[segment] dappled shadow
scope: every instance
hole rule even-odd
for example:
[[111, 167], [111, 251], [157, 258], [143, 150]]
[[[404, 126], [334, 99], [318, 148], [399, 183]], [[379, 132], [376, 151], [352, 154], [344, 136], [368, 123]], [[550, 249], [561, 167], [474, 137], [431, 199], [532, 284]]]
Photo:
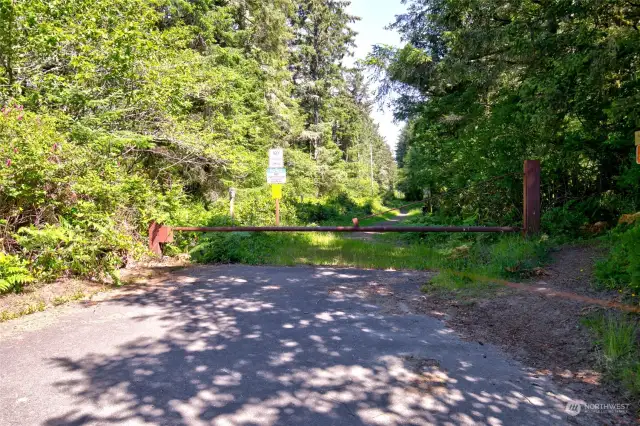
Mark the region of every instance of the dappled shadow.
[[412, 273], [304, 268], [221, 266], [192, 268], [177, 273], [171, 283], [128, 294], [100, 305], [98, 315], [141, 309], [146, 312], [126, 317], [121, 333], [126, 334], [125, 342], [116, 348], [106, 348], [77, 356], [50, 356], [48, 366], [56, 372], [55, 388], [78, 402], [76, 407], [46, 420], [47, 425], [100, 423], [255, 425], [290, 424], [350, 424], [385, 425], [446, 423], [451, 424], [562, 424], [561, 397], [549, 395], [550, 383], [528, 376], [494, 348], [461, 341], [434, 318], [409, 315], [386, 315], [364, 298], [358, 288], [382, 281], [405, 282]]

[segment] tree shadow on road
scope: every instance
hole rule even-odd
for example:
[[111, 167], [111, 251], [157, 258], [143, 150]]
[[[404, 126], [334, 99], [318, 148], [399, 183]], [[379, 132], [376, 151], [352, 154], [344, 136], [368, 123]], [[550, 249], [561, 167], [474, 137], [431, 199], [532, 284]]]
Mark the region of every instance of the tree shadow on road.
[[100, 309], [121, 309], [125, 307], [153, 308], [153, 313], [128, 319], [132, 328], [161, 328], [118, 347], [116, 352], [94, 353], [79, 358], [59, 357], [49, 360], [52, 368], [63, 371], [67, 378], [56, 383], [58, 390], [78, 399], [78, 408], [46, 421], [46, 425], [113, 424], [125, 423], [185, 425], [190, 424], [239, 425], [306, 424], [392, 425], [457, 424], [562, 424], [561, 400], [546, 393], [550, 384], [517, 372], [518, 367], [502, 359], [494, 348], [461, 341], [434, 318], [409, 315], [386, 315], [364, 297], [359, 288], [385, 280], [406, 280], [411, 273], [345, 270], [326, 268], [296, 268], [282, 274], [282, 268], [228, 266], [192, 268], [180, 271], [170, 283], [125, 295], [101, 304]]

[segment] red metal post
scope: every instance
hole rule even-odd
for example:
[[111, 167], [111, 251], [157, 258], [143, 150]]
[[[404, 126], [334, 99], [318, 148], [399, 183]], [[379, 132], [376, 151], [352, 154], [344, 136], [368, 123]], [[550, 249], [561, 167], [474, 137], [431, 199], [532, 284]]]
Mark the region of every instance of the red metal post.
[[534, 235], [540, 232], [540, 207], [541, 201], [540, 193], [541, 169], [539, 160], [525, 160], [524, 165], [524, 175], [523, 214], [523, 229], [526, 236]]
[[275, 200], [275, 208], [276, 222], [276, 226], [280, 226], [280, 206], [279, 202], [280, 200], [281, 199], [277, 198]]
[[149, 250], [153, 253], [158, 256], [162, 256], [162, 250], [161, 243], [165, 243], [173, 241], [173, 233], [172, 228], [158, 224], [155, 221], [150, 224], [149, 229]]
[[149, 227], [149, 250], [156, 255], [161, 256], [162, 252], [158, 238], [159, 231], [162, 226], [153, 221]]

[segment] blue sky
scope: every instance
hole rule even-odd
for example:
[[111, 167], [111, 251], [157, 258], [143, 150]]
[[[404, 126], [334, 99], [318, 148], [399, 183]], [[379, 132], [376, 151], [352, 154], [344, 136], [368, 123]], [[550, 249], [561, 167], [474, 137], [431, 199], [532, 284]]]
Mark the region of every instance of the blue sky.
[[[379, 44], [401, 45], [400, 36], [396, 32], [385, 30], [385, 26], [394, 21], [395, 15], [401, 14], [406, 10], [406, 6], [401, 4], [401, 0], [353, 0], [348, 10], [353, 15], [358, 16], [362, 19], [352, 26], [358, 33], [356, 40], [357, 46], [353, 60], [364, 59], [371, 50], [372, 45]], [[379, 111], [377, 106], [372, 113], [373, 117], [380, 127], [380, 131], [393, 150], [395, 147], [402, 123], [394, 123], [391, 109], [387, 108], [383, 111]]]

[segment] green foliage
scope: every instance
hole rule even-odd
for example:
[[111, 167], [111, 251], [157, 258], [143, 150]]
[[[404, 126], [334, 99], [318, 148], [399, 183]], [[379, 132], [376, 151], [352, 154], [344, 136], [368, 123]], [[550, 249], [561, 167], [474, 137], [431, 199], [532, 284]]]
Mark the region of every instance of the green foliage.
[[16, 240], [23, 248], [35, 271], [44, 279], [52, 279], [67, 273], [84, 276], [100, 278], [104, 275], [110, 276], [115, 282], [120, 283], [116, 270], [125, 263], [127, 253], [134, 245], [131, 238], [114, 230], [109, 226], [103, 226], [97, 223], [78, 225], [72, 225], [64, 222], [60, 225], [46, 225], [42, 228], [30, 227], [21, 228], [16, 236]]
[[305, 223], [342, 224], [350, 225], [352, 218], [373, 214], [375, 200], [367, 199], [352, 199], [345, 193], [341, 193], [334, 196], [321, 199], [313, 199], [303, 202], [298, 203], [296, 206], [300, 220]]
[[[242, 233], [218, 233], [206, 235], [190, 252], [193, 260], [200, 263], [246, 263], [261, 264], [264, 254], [272, 249], [273, 239], [277, 240], [277, 237], [266, 237], [262, 234]], [[247, 262], [250, 258], [251, 262]]]
[[[349, 2], [326, 2], [315, 0], [234, 1], [132, 0], [53, 0], [0, 1], [0, 249], [26, 259], [33, 275], [46, 280], [69, 274], [98, 278], [110, 275], [117, 281], [116, 270], [130, 257], [140, 257], [148, 223], [152, 220], [172, 225], [202, 225], [224, 221], [228, 214], [227, 189], [238, 188], [235, 223], [259, 225], [273, 223], [273, 201], [264, 182], [268, 148], [284, 147], [289, 180], [282, 205], [283, 222], [291, 224], [340, 213], [334, 203], [318, 214], [322, 207], [304, 208], [302, 203], [320, 204], [345, 194], [346, 199], [373, 198], [394, 188], [395, 172], [392, 155], [369, 115], [371, 105], [362, 70], [343, 67], [342, 58], [353, 49], [352, 17], [345, 12]], [[197, 241], [193, 235], [180, 235], [170, 249], [176, 252], [193, 248]]]
[[560, 207], [556, 207], [549, 209], [542, 215], [541, 222], [542, 231], [554, 236], [564, 236], [575, 237], [579, 235], [583, 226], [587, 224], [589, 220], [583, 212], [575, 209], [575, 203], [569, 202]]
[[0, 251], [0, 294], [13, 291], [14, 292], [20, 291], [24, 285], [34, 281], [33, 277], [27, 268], [27, 263], [16, 256], [13, 256]]
[[492, 0], [469, 2], [430, 0], [407, 0], [407, 13], [397, 16], [391, 27], [399, 32], [407, 44], [403, 47], [377, 46], [367, 62], [381, 78], [383, 96], [393, 90], [398, 94], [393, 101], [397, 117], [408, 121], [396, 152], [402, 168], [400, 188], [411, 198], [422, 199], [427, 191], [436, 196], [452, 188], [458, 188], [496, 176], [514, 173], [485, 188], [475, 188], [468, 197], [433, 206], [451, 216], [469, 217], [469, 211], [476, 212], [480, 220], [518, 225], [522, 198], [522, 160], [539, 159], [542, 164], [542, 206], [544, 210], [558, 208], [547, 216], [546, 225], [549, 231], [564, 234], [575, 232], [583, 217], [560, 207], [569, 201], [593, 200], [580, 209], [590, 223], [612, 220], [625, 209], [637, 211], [640, 204], [640, 169], [633, 162], [633, 134], [640, 126], [638, 73], [640, 45], [640, 33], [637, 29], [637, 5], [620, 0], [605, 3], [589, 0], [574, 4], [563, 2], [543, 3], [527, 0], [506, 3]]
[[605, 288], [620, 291], [631, 297], [636, 302], [640, 302], [640, 223], [631, 226], [625, 225], [621, 225], [614, 229], [607, 238], [611, 247], [607, 258], [597, 263], [595, 273], [600, 285]]
[[621, 384], [631, 397], [640, 397], [640, 346], [638, 339], [640, 332], [637, 318], [630, 316], [624, 317], [620, 316], [599, 314], [585, 319], [583, 323], [595, 333], [598, 339], [596, 342], [600, 350], [600, 361], [608, 379]]

